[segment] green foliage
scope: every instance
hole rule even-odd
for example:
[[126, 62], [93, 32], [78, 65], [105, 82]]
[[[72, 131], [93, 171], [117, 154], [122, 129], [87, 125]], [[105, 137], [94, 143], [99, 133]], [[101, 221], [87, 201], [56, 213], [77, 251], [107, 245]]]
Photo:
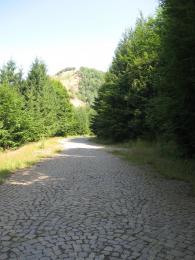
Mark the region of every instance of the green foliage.
[[14, 147], [26, 142], [35, 141], [51, 136], [60, 135], [64, 136], [70, 134], [77, 133], [82, 134], [89, 133], [88, 112], [82, 109], [76, 113], [71, 105], [67, 91], [60, 82], [50, 79], [47, 74], [45, 64], [39, 60], [37, 58], [33, 63], [25, 81], [21, 76], [20, 78], [16, 70], [15, 62], [10, 61], [1, 69], [0, 78], [2, 85], [0, 85], [0, 147], [5, 148]]
[[106, 76], [105, 84], [100, 88], [98, 98], [95, 99], [94, 108], [96, 113], [92, 121], [92, 129], [97, 136], [117, 140], [143, 138], [160, 139], [167, 142], [172, 141], [178, 145], [180, 156], [193, 157], [195, 153], [195, 58], [195, 2], [192, 0], [183, 1], [169, 0], [162, 0], [161, 5], [155, 17], [146, 19], [140, 17], [137, 22], [134, 30], [127, 31], [120, 42], [117, 49], [111, 66]]
[[104, 81], [104, 73], [95, 69], [88, 68], [84, 67], [81, 67], [79, 71], [79, 75], [80, 79], [79, 84], [79, 91], [78, 96], [79, 98], [90, 106], [93, 104], [95, 97], [97, 97], [97, 94], [98, 90], [103, 83]]
[[[195, 154], [195, 89], [195, 30], [195, 2], [192, 0], [182, 1], [170, 0], [162, 1], [164, 23], [163, 27], [164, 29], [161, 37], [162, 45], [160, 75], [161, 73], [161, 80], [159, 83], [159, 95], [162, 101], [162, 110], [165, 111], [165, 116], [168, 120], [161, 122], [165, 125], [167, 125], [167, 130], [173, 134], [183, 153], [183, 155], [192, 156]], [[157, 114], [157, 116], [161, 116], [161, 114]]]
[[60, 135], [64, 136], [70, 134], [72, 134], [72, 126], [74, 119], [74, 113], [72, 105], [70, 103], [69, 97], [67, 91], [59, 81], [51, 80], [50, 81], [51, 86], [53, 89], [53, 94], [51, 91], [51, 98], [54, 102], [53, 109], [55, 108], [56, 114], [53, 118], [53, 122], [58, 125], [57, 126], [56, 131], [56, 135]]
[[96, 113], [92, 121], [92, 129], [99, 137], [111, 137], [115, 140], [121, 140], [127, 138], [136, 138], [146, 133], [147, 132], [146, 115], [146, 108], [150, 99], [155, 93], [154, 75], [158, 61], [158, 54], [160, 43], [158, 23], [158, 18], [149, 18], [145, 20], [142, 16], [138, 20], [134, 31], [132, 30], [126, 32], [119, 44], [109, 71], [106, 76], [105, 84], [100, 88], [98, 97], [95, 101], [94, 106]]
[[4, 65], [2, 69], [0, 71], [0, 84], [6, 84], [13, 87], [18, 89], [19, 90], [23, 87], [22, 70], [17, 70], [17, 68], [15, 62], [13, 60], [9, 60], [6, 65]]
[[32, 129], [33, 127], [32, 135], [32, 139], [37, 140], [44, 136], [68, 135], [72, 117], [72, 107], [69, 101], [69, 97], [66, 90], [60, 82], [49, 79], [46, 73], [46, 68], [44, 64], [37, 60], [33, 64], [27, 78], [26, 99], [26, 106], [28, 110], [31, 115]]
[[11, 147], [18, 145], [24, 142], [24, 138], [23, 137], [25, 134], [26, 129], [25, 128], [25, 114], [23, 101], [21, 95], [20, 97], [16, 90], [6, 85], [1, 85], [0, 88], [0, 147], [8, 148]]
[[88, 106], [84, 107], [80, 107], [76, 108], [76, 106], [73, 110], [73, 121], [72, 128], [71, 132], [75, 135], [89, 135], [90, 133], [90, 127], [89, 129], [90, 123], [91, 111], [90, 107], [86, 107]]

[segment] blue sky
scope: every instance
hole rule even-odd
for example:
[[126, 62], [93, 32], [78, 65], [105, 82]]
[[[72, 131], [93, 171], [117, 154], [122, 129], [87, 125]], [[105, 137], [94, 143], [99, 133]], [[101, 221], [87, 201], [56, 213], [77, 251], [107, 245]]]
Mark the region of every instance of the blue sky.
[[53, 74], [67, 66], [73, 66], [77, 67], [84, 66], [93, 67], [102, 70], [106, 70], [111, 63], [114, 51], [125, 29], [134, 26], [136, 18], [141, 10], [145, 16], [153, 14], [158, 4], [158, 0], [0, 0], [0, 66], [12, 57], [26, 72], [35, 57], [39, 57], [47, 64], [48, 72]]

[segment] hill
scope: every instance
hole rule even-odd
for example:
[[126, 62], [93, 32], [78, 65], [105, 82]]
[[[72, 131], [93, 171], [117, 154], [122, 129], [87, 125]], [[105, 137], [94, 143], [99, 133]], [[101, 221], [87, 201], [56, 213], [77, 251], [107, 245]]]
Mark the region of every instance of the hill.
[[104, 82], [104, 72], [94, 69], [90, 68], [82, 67], [78, 70], [76, 68], [72, 67], [68, 67], [56, 73], [53, 78], [59, 80], [68, 91], [71, 98], [71, 103], [76, 107], [81, 106], [85, 106], [87, 103], [90, 107], [92, 105], [97, 94], [99, 88]]

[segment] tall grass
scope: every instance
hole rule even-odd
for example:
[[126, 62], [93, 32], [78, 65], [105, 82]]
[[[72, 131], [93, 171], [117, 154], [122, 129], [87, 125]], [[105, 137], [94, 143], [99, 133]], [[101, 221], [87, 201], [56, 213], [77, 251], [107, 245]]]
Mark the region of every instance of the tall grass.
[[25, 168], [28, 167], [37, 162], [42, 158], [53, 156], [58, 152], [62, 150], [62, 145], [59, 143], [62, 138], [54, 137], [56, 138], [44, 139], [40, 140], [42, 141], [27, 144], [23, 146], [16, 150], [12, 150], [2, 151], [0, 153], [0, 183], [2, 183], [6, 177], [7, 177], [13, 172], [19, 169]]

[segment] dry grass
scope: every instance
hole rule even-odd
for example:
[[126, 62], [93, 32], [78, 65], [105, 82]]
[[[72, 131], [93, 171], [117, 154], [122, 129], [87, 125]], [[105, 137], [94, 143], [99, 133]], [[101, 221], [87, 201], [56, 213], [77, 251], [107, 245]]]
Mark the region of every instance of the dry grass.
[[6, 177], [7, 177], [16, 170], [28, 167], [39, 161], [40, 161], [40, 159], [49, 157], [54, 156], [59, 152], [62, 150], [62, 146], [59, 141], [63, 139], [62, 138], [56, 137], [55, 138], [51, 138], [42, 140], [38, 142], [30, 143], [23, 146], [16, 150], [9, 150], [1, 152], [0, 153], [0, 183], [2, 183]]

